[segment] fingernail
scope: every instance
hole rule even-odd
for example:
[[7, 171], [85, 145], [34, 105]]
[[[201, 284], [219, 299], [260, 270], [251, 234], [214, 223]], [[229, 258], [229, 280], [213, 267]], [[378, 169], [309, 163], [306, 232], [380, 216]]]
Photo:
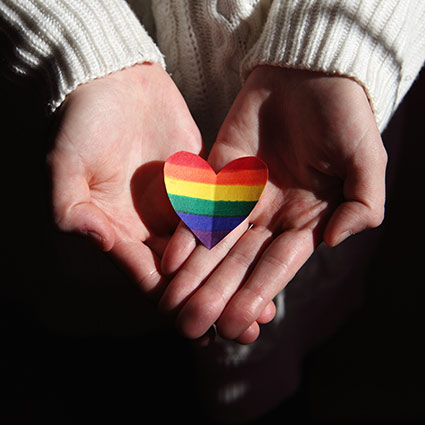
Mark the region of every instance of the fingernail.
[[348, 238], [353, 235], [353, 232], [350, 230], [346, 230], [348, 231], [343, 232], [339, 235], [337, 237], [335, 242], [335, 246], [341, 243]]

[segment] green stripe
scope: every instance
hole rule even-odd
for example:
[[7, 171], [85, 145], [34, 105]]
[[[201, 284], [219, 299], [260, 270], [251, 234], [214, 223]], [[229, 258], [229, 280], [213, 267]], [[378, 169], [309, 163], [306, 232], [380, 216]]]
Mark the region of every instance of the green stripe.
[[256, 201], [214, 201], [177, 195], [168, 194], [169, 197], [174, 209], [179, 212], [210, 216], [232, 217], [239, 216], [248, 216], [256, 204]]

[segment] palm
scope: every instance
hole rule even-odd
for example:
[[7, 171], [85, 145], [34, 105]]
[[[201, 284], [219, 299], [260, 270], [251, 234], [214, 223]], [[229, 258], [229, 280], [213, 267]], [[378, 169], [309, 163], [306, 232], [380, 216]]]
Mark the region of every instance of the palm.
[[[210, 158], [214, 162], [245, 154], [258, 155], [269, 165], [270, 178], [262, 200], [250, 220], [257, 225], [263, 225], [275, 234], [292, 229], [307, 228], [317, 232], [318, 240], [330, 215], [344, 199], [353, 201], [352, 207], [358, 212], [367, 209], [373, 200], [355, 193], [353, 180], [361, 184], [359, 175], [354, 173], [356, 167], [365, 167], [376, 162], [378, 156], [386, 156], [370, 109], [363, 91], [360, 86], [344, 78], [331, 78], [309, 73], [296, 73], [295, 79], [292, 72], [274, 68], [261, 69], [260, 78], [253, 76], [240, 99], [240, 104], [235, 104], [224, 125]], [[338, 229], [331, 229], [327, 242], [332, 246]], [[380, 187], [371, 194], [377, 196], [384, 182], [380, 181]], [[285, 79], [287, 84], [282, 84], [282, 74], [290, 74]], [[385, 164], [383, 160], [380, 170], [374, 169], [377, 173], [384, 170]], [[369, 134], [374, 134], [374, 140], [370, 141]], [[248, 122], [246, 116], [253, 116]], [[353, 233], [359, 229], [353, 228]], [[238, 112], [244, 110], [243, 115]]]
[[[272, 299], [291, 279], [323, 239], [330, 245], [337, 244], [345, 230], [351, 233], [379, 224], [383, 202], [385, 167], [385, 154], [373, 116], [362, 88], [351, 80], [275, 68], [261, 67], [253, 72], [235, 101], [222, 127], [209, 157], [209, 162], [218, 170], [233, 159], [248, 155], [257, 155], [268, 164], [270, 177], [262, 197], [249, 218], [252, 228], [241, 235], [226, 257], [218, 250], [209, 254], [215, 269], [208, 279], [183, 306], [179, 314], [180, 325], [186, 333], [194, 335], [202, 333], [211, 322], [217, 321], [219, 332], [226, 337], [248, 343], [258, 336], [258, 325], [252, 326], [262, 315]], [[202, 306], [208, 303], [214, 293], [220, 293], [220, 301], [202, 317]], [[175, 280], [167, 291], [164, 304], [173, 300], [174, 285], [183, 286], [184, 282]], [[196, 251], [182, 267], [195, 269]], [[369, 178], [372, 171], [377, 177], [372, 185]], [[217, 261], [224, 259], [221, 264], [216, 268]]]
[[165, 72], [158, 65], [140, 65], [92, 82], [77, 89], [67, 100], [61, 112], [59, 131], [49, 161], [52, 166], [53, 190], [53, 202], [58, 223], [63, 230], [100, 235], [102, 248], [111, 252], [135, 278], [146, 292], [156, 291], [162, 282], [158, 266], [163, 249], [177, 223], [163, 187], [162, 164], [168, 156], [178, 150], [186, 150], [199, 153], [202, 141], [198, 131], [179, 92]]

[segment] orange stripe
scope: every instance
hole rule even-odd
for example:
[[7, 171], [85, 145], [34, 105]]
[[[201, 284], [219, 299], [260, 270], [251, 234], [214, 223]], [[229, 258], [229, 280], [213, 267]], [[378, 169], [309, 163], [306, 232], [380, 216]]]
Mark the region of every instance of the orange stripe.
[[263, 185], [266, 183], [268, 174], [266, 169], [256, 169], [252, 170], [237, 170], [233, 171], [223, 170], [217, 175], [217, 179], [216, 184], [223, 185], [250, 185], [254, 186]]
[[210, 168], [209, 170], [180, 165], [175, 164], [167, 162], [164, 168], [164, 172], [165, 176], [177, 179], [196, 182], [215, 184], [216, 182], [216, 176], [214, 172]]
[[266, 170], [240, 170], [230, 171], [224, 170], [217, 175], [211, 170], [207, 170], [168, 163], [165, 164], [164, 172], [167, 177], [188, 181], [212, 184], [229, 185], [264, 185], [267, 179], [267, 174]]

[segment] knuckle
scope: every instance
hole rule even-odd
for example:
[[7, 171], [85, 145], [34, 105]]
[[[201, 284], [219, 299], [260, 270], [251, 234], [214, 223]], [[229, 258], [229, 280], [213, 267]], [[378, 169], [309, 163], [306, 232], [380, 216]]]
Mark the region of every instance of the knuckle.
[[248, 327], [250, 324], [256, 320], [257, 316], [255, 309], [251, 306], [246, 307], [248, 308], [238, 310], [237, 312], [238, 316], [240, 319], [241, 324], [244, 329]]
[[264, 310], [265, 306], [270, 302], [265, 299], [261, 293], [257, 290], [250, 289], [248, 293], [249, 293], [249, 300], [245, 308], [245, 317], [247, 321], [251, 322], [257, 319], [260, 313]]
[[248, 267], [251, 265], [252, 259], [246, 252], [236, 249], [232, 249], [227, 256], [228, 259], [240, 266], [244, 267]]
[[150, 293], [158, 284], [160, 282], [162, 278], [159, 272], [155, 269], [141, 276], [138, 280], [138, 284], [146, 293]]
[[279, 275], [284, 276], [288, 274], [289, 269], [289, 265], [275, 254], [269, 253], [268, 254], [264, 256], [264, 263], [268, 266], [276, 270], [277, 270]]

